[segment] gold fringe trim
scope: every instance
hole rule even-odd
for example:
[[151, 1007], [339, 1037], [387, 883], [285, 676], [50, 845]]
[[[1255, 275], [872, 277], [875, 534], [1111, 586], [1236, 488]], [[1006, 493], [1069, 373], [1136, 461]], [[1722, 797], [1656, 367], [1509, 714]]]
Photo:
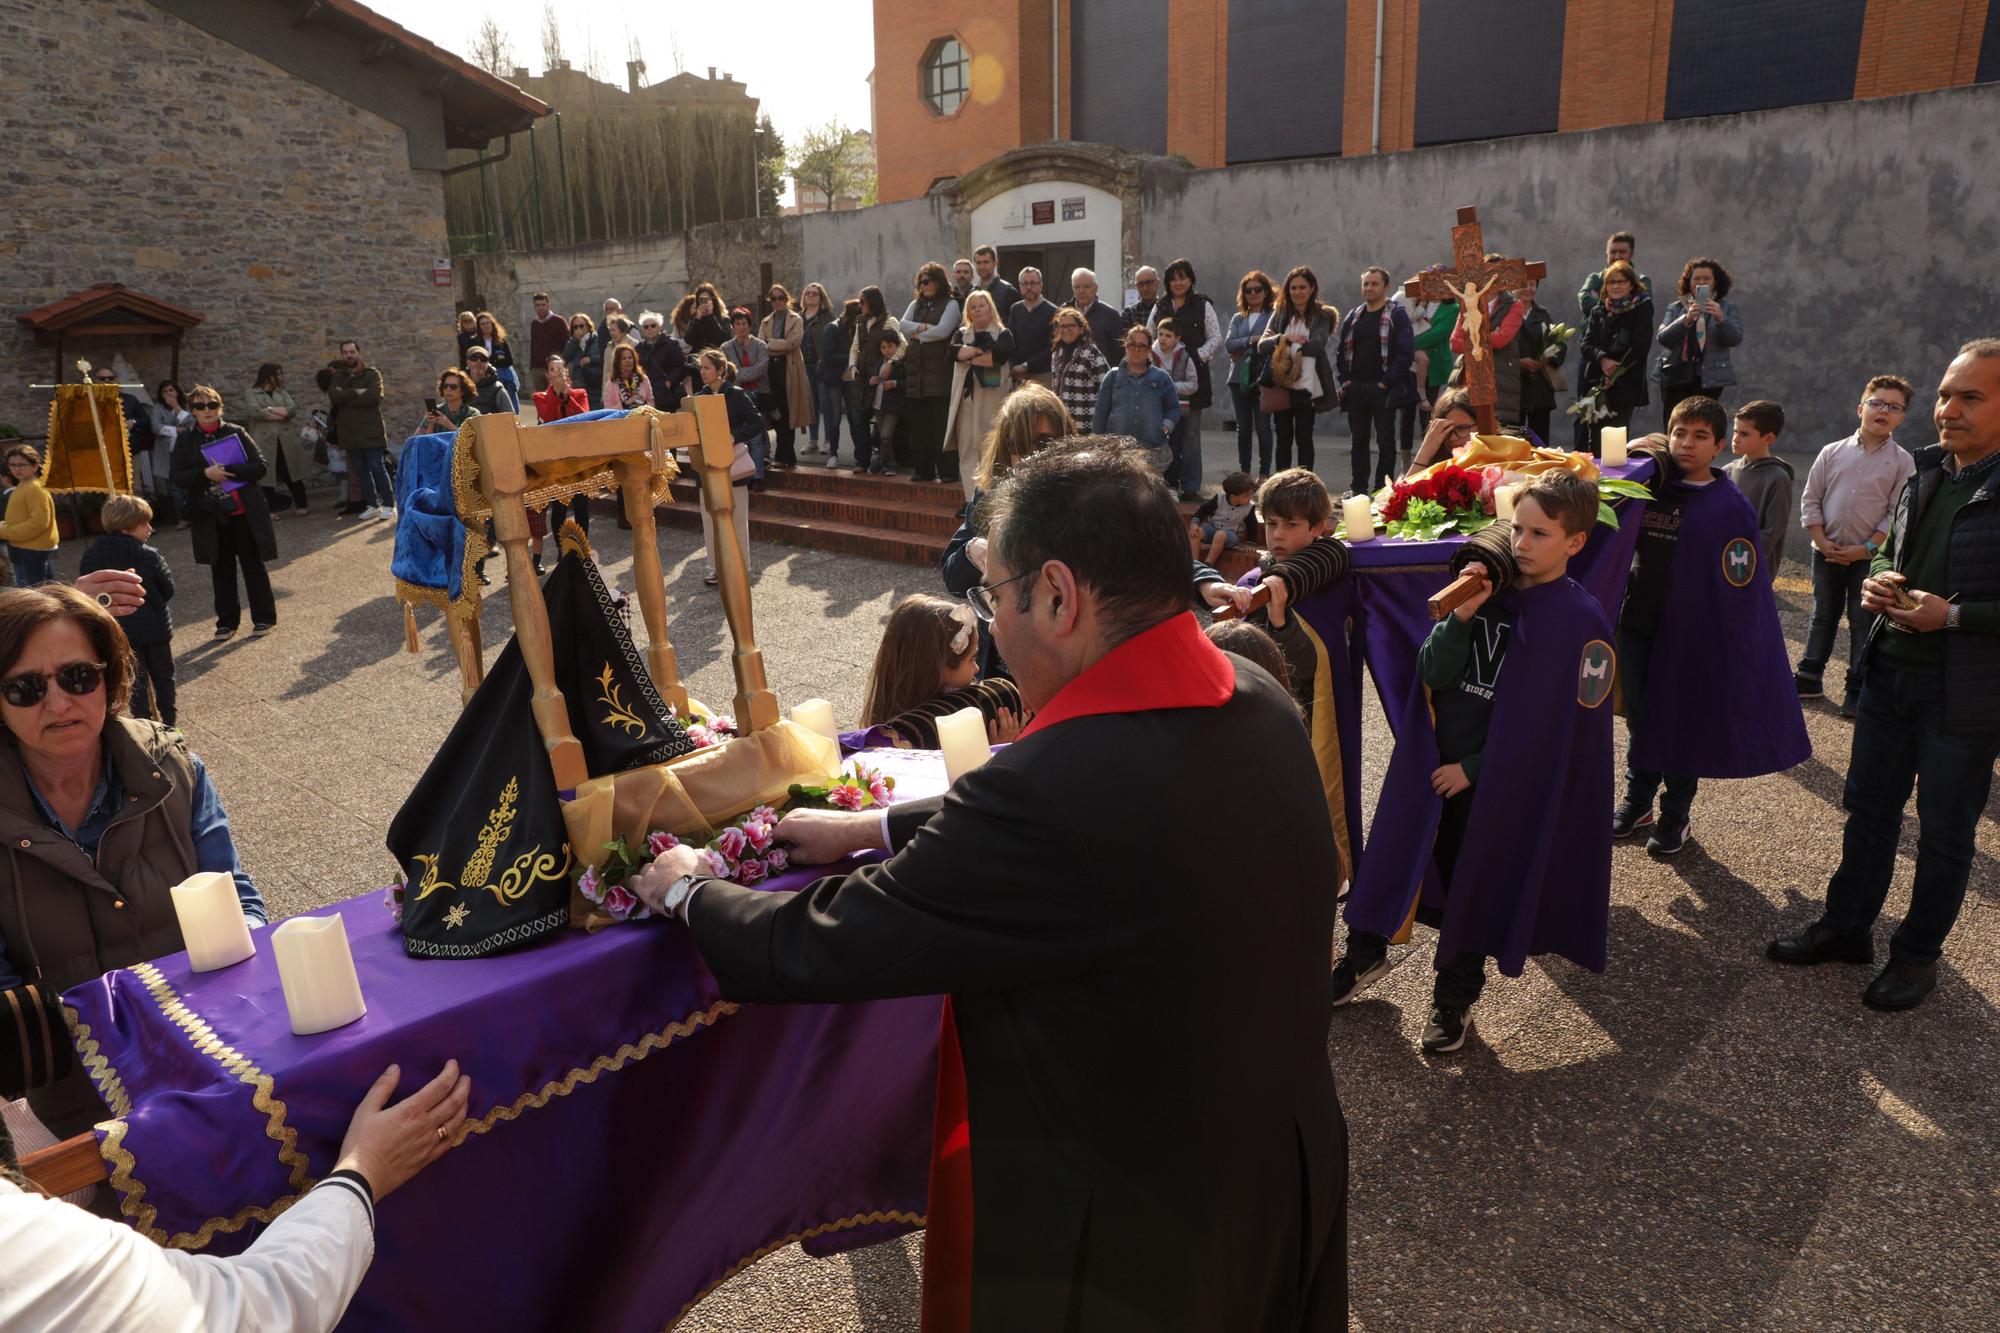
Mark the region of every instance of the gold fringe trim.
[[1339, 726], [1337, 693], [1334, 688], [1328, 651], [1323, 641], [1303, 616], [1296, 620], [1314, 649], [1316, 661], [1313, 689], [1313, 717], [1310, 740], [1321, 771], [1325, 797], [1332, 823], [1343, 880], [1351, 881], [1354, 875], [1355, 861], [1345, 807], [1345, 774]]
[[517, 1119], [525, 1110], [542, 1107], [554, 1098], [570, 1095], [577, 1087], [594, 1083], [601, 1074], [617, 1071], [692, 1034], [701, 1027], [714, 1025], [719, 1019], [738, 1012], [739, 1006], [731, 1002], [719, 1001], [707, 1009], [697, 1012], [654, 1033], [648, 1033], [637, 1042], [623, 1045], [611, 1055], [597, 1057], [588, 1066], [573, 1068], [561, 1079], [544, 1084], [540, 1089], [523, 1094], [509, 1105], [496, 1106], [477, 1120], [467, 1120], [452, 1140], [454, 1146], [461, 1144], [471, 1135], [488, 1133], [496, 1124]]
[[784, 1247], [834, 1232], [894, 1222], [921, 1227], [927, 1226], [927, 1215], [897, 1210], [881, 1210], [851, 1216], [811, 1227], [794, 1233], [760, 1248], [730, 1267], [725, 1273], [713, 1281], [683, 1307], [665, 1327], [670, 1331], [697, 1305], [722, 1285], [748, 1267]]
[[[135, 474], [130, 449], [129, 433], [118, 386], [89, 384], [63, 385], [51, 396], [43, 462], [42, 477], [46, 483], [53, 465], [53, 452], [60, 448], [73, 453], [62, 441], [61, 420], [62, 405], [68, 398], [90, 398], [90, 413], [99, 426], [98, 405], [100, 401], [107, 405], [116, 424], [116, 445], [111, 442], [107, 431], [105, 443], [107, 455], [115, 448], [124, 459], [129, 491]], [[69, 486], [49, 489], [50, 494], [99, 494], [109, 496], [122, 493], [115, 489], [116, 476], [107, 476], [105, 486]], [[61, 389], [86, 389], [86, 394], [64, 394]], [[76, 469], [73, 459], [66, 464], [73, 482]]]
[[102, 1053], [90, 1027], [82, 1021], [77, 1010], [64, 1003], [61, 1011], [82, 1065], [96, 1087], [100, 1096], [114, 1117], [123, 1118], [131, 1113], [131, 1102], [119, 1076]]

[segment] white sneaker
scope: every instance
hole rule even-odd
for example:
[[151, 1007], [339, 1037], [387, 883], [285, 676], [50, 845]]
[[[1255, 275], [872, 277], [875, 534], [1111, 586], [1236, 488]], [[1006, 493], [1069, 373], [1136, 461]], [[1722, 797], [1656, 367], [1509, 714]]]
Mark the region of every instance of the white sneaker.
[[367, 506], [356, 515], [356, 520], [364, 522], [373, 521], [379, 516], [378, 509], [373, 506]]
[[839, 462], [837, 453], [829, 453], [824, 466], [827, 468], [833, 468], [838, 466]]
[[397, 518], [397, 512], [395, 508], [391, 506], [383, 506], [377, 510], [377, 516], [382, 519], [394, 523]]

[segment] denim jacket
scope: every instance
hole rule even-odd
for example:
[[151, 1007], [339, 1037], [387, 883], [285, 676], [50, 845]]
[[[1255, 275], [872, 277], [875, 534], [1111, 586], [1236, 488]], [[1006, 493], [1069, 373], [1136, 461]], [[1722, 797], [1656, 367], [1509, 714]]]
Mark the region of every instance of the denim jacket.
[[1163, 446], [1183, 411], [1172, 377], [1157, 367], [1150, 367], [1143, 375], [1133, 376], [1122, 361], [1107, 373], [1101, 383], [1093, 418], [1092, 433], [1126, 436], [1147, 447]]

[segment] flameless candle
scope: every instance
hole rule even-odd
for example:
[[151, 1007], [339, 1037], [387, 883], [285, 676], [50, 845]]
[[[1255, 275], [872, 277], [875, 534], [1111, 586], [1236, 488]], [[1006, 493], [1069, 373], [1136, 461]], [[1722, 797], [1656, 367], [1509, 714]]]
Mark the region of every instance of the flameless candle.
[[983, 713], [977, 707], [969, 707], [937, 720], [939, 744], [945, 761], [948, 782], [955, 782], [959, 776], [984, 764], [991, 756], [987, 729]]
[[830, 739], [838, 739], [833, 706], [829, 701], [815, 698], [806, 700], [793, 707], [790, 713], [790, 720], [818, 732]]
[[1497, 520], [1510, 522], [1514, 519], [1516, 503], [1521, 486], [1508, 485], [1497, 488], [1495, 494]]
[[343, 920], [338, 914], [292, 918], [272, 931], [272, 943], [293, 1032], [297, 1035], [312, 1035], [348, 1024], [362, 1017], [366, 1011]]
[[199, 872], [171, 888], [170, 892], [191, 966], [196, 971], [211, 971], [232, 965], [251, 957], [256, 951], [232, 875], [225, 872]]
[[1347, 539], [1351, 543], [1373, 540], [1375, 534], [1370, 497], [1364, 495], [1352, 495], [1343, 500], [1343, 521]]
[[1625, 464], [1628, 460], [1628, 431], [1626, 427], [1610, 426], [1602, 428], [1600, 435], [1600, 461], [1603, 466], [1617, 466]]

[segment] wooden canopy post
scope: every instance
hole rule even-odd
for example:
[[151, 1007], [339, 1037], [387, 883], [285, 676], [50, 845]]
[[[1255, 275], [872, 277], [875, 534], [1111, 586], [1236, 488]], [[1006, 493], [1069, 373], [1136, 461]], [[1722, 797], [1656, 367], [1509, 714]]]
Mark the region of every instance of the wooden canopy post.
[[768, 686], [760, 651], [753, 635], [747, 554], [738, 539], [733, 522], [734, 490], [728, 473], [735, 449], [722, 396], [704, 395], [691, 400], [698, 424], [698, 445], [693, 451], [703, 507], [710, 517], [716, 557], [718, 581], [734, 647], [732, 662], [737, 687], [735, 714], [740, 729], [746, 734], [774, 724], [779, 720], [776, 698]]
[[1497, 289], [1511, 292], [1530, 280], [1546, 277], [1546, 263], [1498, 257], [1489, 262], [1475, 205], [1457, 209], [1457, 223], [1452, 229], [1453, 264], [1422, 273], [1404, 283], [1404, 293], [1415, 300], [1458, 301], [1467, 337], [1464, 382], [1482, 434], [1499, 432], [1494, 410], [1497, 392], [1493, 364], [1484, 336], [1485, 300]]

